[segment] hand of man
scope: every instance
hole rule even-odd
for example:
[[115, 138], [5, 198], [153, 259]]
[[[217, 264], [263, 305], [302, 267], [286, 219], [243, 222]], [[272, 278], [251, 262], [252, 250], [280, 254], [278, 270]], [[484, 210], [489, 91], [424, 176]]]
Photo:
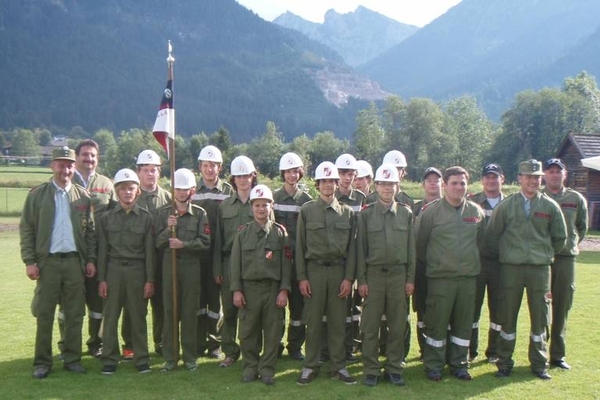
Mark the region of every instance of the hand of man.
[[406, 293], [407, 296], [411, 296], [414, 292], [414, 284], [410, 283], [406, 283], [405, 287]]
[[100, 283], [99, 281], [98, 292], [100, 297], [104, 299], [108, 298], [107, 297], [108, 288], [107, 287], [107, 282], [105, 281], [101, 281]]
[[276, 299], [276, 307], [279, 308], [284, 308], [287, 306], [288, 300], [288, 294], [287, 290], [280, 290]]
[[146, 282], [144, 286], [144, 299], [148, 299], [152, 297], [154, 294], [154, 284], [149, 282]]
[[26, 275], [32, 280], [36, 280], [40, 277], [39, 268], [36, 263], [31, 265], [27, 265], [26, 268]]
[[352, 281], [344, 279], [341, 283], [340, 286], [340, 291], [338, 294], [338, 298], [346, 298], [349, 294], [350, 296], [352, 285]]
[[85, 276], [89, 278], [91, 278], [95, 276], [96, 272], [96, 266], [94, 265], [95, 264], [90, 262], [86, 264], [86, 269]]
[[245, 296], [244, 298], [243, 292], [238, 290], [239, 291], [234, 291], [233, 298], [233, 303], [235, 307], [242, 309], [246, 305]]
[[367, 298], [368, 296], [368, 285], [366, 284], [362, 285], [359, 285], [358, 287], [359, 295], [363, 298]]
[[302, 295], [303, 296], [309, 298], [311, 297], [311, 289], [310, 282], [307, 280], [303, 280], [299, 281], [299, 288]]

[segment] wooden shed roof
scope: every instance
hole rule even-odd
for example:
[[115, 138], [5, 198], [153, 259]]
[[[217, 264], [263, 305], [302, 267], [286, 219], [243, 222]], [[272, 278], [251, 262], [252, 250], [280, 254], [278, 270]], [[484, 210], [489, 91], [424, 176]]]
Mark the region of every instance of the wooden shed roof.
[[600, 155], [600, 133], [588, 134], [581, 134], [569, 133], [565, 138], [561, 144], [559, 148], [559, 153], [563, 150], [567, 141], [569, 141], [574, 146], [581, 156], [581, 158], [585, 158], [592, 157]]

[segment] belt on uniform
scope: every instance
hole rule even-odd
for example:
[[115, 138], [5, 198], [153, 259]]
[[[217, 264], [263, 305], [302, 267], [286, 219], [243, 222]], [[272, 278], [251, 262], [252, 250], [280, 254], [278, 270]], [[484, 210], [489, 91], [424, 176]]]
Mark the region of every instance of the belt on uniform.
[[372, 266], [368, 266], [367, 269], [376, 269], [381, 271], [382, 272], [388, 272], [395, 269], [404, 267], [405, 265], [406, 264], [402, 264], [400, 265], [386, 265]]
[[114, 259], [114, 258], [110, 261], [118, 265], [125, 266], [132, 266], [140, 263], [144, 260], [131, 259], [127, 260], [128, 259]]
[[63, 258], [74, 258], [79, 257], [79, 253], [77, 252], [58, 252], [56, 253], [51, 253], [50, 252], [49, 257]]
[[339, 265], [345, 265], [346, 260], [344, 259], [338, 259], [334, 260], [310, 260], [310, 262], [314, 263], [321, 266], [328, 267]]

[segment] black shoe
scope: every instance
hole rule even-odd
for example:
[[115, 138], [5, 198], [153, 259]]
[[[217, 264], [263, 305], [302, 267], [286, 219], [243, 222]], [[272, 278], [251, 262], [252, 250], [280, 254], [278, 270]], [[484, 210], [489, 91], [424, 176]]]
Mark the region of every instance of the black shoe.
[[442, 380], [442, 375], [440, 371], [428, 371], [427, 374], [427, 378], [430, 380], [437, 382]]
[[88, 350], [88, 354], [93, 357], [97, 358], [101, 357], [101, 347], [89, 347]]
[[104, 375], [113, 375], [116, 371], [116, 365], [106, 365], [102, 367], [101, 373]]
[[261, 376], [260, 378], [261, 382], [268, 386], [274, 385], [275, 381], [273, 376], [266, 375], [268, 376]]
[[532, 371], [533, 374], [540, 379], [544, 380], [548, 380], [552, 379], [551, 375], [549, 375], [547, 370], [542, 370], [544, 371]]
[[378, 381], [378, 377], [376, 375], [372, 375], [368, 374], [369, 375], [365, 375], [363, 382], [364, 385], [370, 387], [374, 387], [376, 386]]
[[297, 361], [303, 361], [305, 358], [304, 354], [299, 350], [289, 353], [290, 358]]
[[75, 362], [75, 363], [66, 364], [64, 365], [64, 369], [68, 371], [81, 374], [85, 374], [87, 372], [83, 366], [79, 362]]
[[496, 377], [501, 378], [505, 378], [510, 376], [512, 371], [509, 369], [501, 368], [503, 369], [498, 369], [498, 370], [495, 375]]
[[472, 380], [472, 376], [465, 370], [458, 370], [452, 374], [458, 379], [461, 380]]
[[136, 366], [137, 371], [142, 374], [150, 373], [151, 371], [150, 366], [147, 364], [144, 364]]
[[244, 383], [250, 383], [254, 381], [259, 377], [255, 374], [256, 375], [250, 375], [242, 376], [241, 382]]
[[566, 370], [570, 370], [571, 368], [571, 367], [566, 361], [562, 360], [553, 360], [550, 362], [551, 366]]
[[386, 373], [388, 379], [390, 383], [396, 386], [405, 386], [405, 382], [402, 375], [401, 374], [393, 373]]
[[346, 361], [352, 363], [354, 363], [358, 361], [358, 360], [352, 352], [348, 352], [346, 355]]
[[46, 378], [49, 375], [51, 367], [44, 365], [39, 365], [34, 367], [34, 370], [32, 376], [37, 379], [42, 379]]

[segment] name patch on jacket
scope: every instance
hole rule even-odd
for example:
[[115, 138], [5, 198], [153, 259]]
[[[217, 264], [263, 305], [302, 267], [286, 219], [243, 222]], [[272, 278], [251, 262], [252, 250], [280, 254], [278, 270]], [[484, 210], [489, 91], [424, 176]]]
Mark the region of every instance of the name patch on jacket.
[[551, 218], [551, 214], [540, 212], [534, 212], [534, 217], [539, 218], [545, 219], [549, 219]]
[[469, 224], [473, 224], [477, 223], [481, 221], [481, 217], [477, 216], [473, 217], [463, 217], [463, 222]]
[[575, 203], [561, 203], [561, 207], [564, 209], [577, 209], [578, 207], [579, 206]]

